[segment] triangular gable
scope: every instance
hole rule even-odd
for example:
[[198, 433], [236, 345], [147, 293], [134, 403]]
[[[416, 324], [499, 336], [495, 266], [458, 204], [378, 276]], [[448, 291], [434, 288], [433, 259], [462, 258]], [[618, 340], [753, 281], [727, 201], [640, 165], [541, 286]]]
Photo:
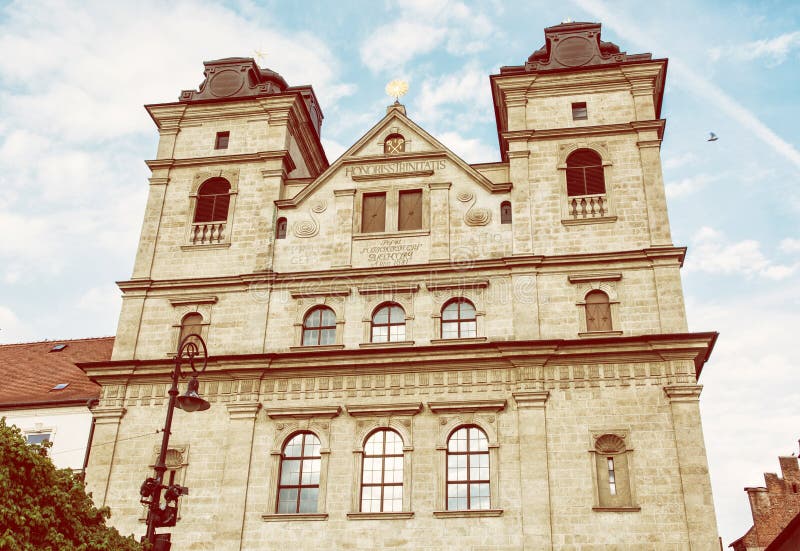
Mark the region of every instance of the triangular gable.
[[475, 181], [491, 193], [501, 193], [508, 192], [511, 187], [511, 183], [494, 183], [480, 173], [405, 115], [403, 105], [395, 104], [388, 109], [387, 114], [346, 151], [315, 180], [307, 186], [291, 199], [286, 199], [275, 201], [278, 206], [284, 208], [293, 208], [299, 205], [316, 190], [320, 187], [344, 165], [357, 162], [373, 161], [378, 162], [387, 160], [385, 155], [363, 154], [366, 149], [385, 132], [393, 127], [408, 128], [415, 135], [414, 139], [422, 140], [428, 146], [416, 151], [392, 156], [393, 159], [400, 160], [434, 154], [441, 154], [465, 171]]

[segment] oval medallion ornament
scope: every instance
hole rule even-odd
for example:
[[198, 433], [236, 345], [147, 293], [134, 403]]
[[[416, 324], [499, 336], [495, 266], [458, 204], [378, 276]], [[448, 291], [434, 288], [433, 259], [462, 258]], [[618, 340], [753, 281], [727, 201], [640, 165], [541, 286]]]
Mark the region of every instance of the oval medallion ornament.
[[217, 73], [211, 78], [209, 86], [211, 93], [217, 97], [227, 97], [232, 95], [239, 91], [243, 84], [242, 76], [239, 72], [232, 70], [224, 70]]
[[594, 54], [594, 49], [588, 38], [577, 36], [573, 36], [562, 39], [555, 48], [555, 56], [558, 62], [567, 67], [573, 67], [585, 65], [591, 60]]

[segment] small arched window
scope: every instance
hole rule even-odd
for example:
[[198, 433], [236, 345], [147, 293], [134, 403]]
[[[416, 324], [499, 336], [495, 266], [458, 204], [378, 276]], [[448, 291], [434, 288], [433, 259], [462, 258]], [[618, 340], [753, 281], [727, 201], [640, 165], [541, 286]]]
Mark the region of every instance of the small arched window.
[[511, 205], [510, 201], [505, 201], [501, 203], [500, 208], [501, 220], [501, 224], [512, 224], [512, 212]]
[[594, 452], [596, 467], [596, 476], [598, 496], [598, 503], [600, 507], [628, 507], [633, 505], [629, 468], [628, 453], [624, 438], [615, 434], [605, 434], [596, 439]]
[[467, 338], [473, 338], [477, 336], [477, 332], [476, 311], [474, 305], [469, 301], [462, 298], [451, 300], [446, 304], [442, 311], [441, 320], [441, 339]]
[[382, 342], [397, 342], [405, 340], [405, 313], [402, 307], [395, 303], [383, 304], [374, 312], [371, 322], [371, 342], [379, 343]]
[[585, 300], [586, 315], [587, 331], [612, 331], [612, 323], [609, 297], [605, 292], [598, 290], [593, 290], [586, 295]]
[[365, 443], [362, 466], [361, 507], [361, 512], [398, 512], [403, 510], [403, 441], [399, 434], [389, 429], [379, 429], [370, 435]]
[[181, 322], [179, 337], [177, 346], [179, 347], [186, 337], [192, 334], [200, 335], [201, 334], [203, 319], [202, 315], [196, 312], [192, 312], [184, 316]]
[[318, 307], [311, 310], [304, 318], [302, 336], [302, 345], [307, 346], [326, 345], [335, 344], [336, 336], [336, 317], [334, 311], [327, 307]]
[[230, 198], [230, 183], [223, 178], [212, 178], [203, 183], [198, 190], [197, 197], [197, 201], [194, 216], [194, 223], [217, 222], [223, 222], [227, 221]]
[[397, 154], [405, 152], [405, 138], [400, 134], [396, 133], [390, 135], [385, 139], [384, 144], [384, 153], [391, 155]]
[[567, 196], [601, 195], [605, 193], [604, 170], [601, 157], [598, 153], [590, 149], [578, 149], [570, 154], [566, 161]]
[[475, 425], [461, 427], [454, 431], [448, 439], [447, 450], [447, 510], [457, 510], [490, 509], [490, 470], [488, 440], [486, 434]]
[[317, 511], [321, 460], [319, 439], [312, 432], [302, 432], [295, 435], [287, 442], [282, 451], [281, 456], [277, 504], [277, 514], [313, 513]]
[[276, 225], [276, 239], [285, 239], [287, 232], [287, 220], [284, 216], [278, 219]]

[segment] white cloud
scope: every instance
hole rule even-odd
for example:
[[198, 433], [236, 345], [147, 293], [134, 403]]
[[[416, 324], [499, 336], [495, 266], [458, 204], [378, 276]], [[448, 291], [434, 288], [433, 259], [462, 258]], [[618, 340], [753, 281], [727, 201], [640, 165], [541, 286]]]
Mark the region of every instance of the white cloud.
[[119, 312], [121, 305], [121, 292], [117, 286], [113, 284], [105, 284], [90, 289], [78, 298], [77, 303], [77, 307], [95, 315], [109, 312], [113, 313], [114, 320]]
[[322, 138], [321, 141], [327, 156], [330, 163], [333, 163], [337, 159], [347, 150], [346, 146], [332, 139]]
[[686, 152], [679, 155], [666, 157], [662, 158], [662, 167], [666, 170], [670, 170], [682, 167], [686, 165], [692, 164], [697, 160], [697, 156], [691, 152]]
[[669, 198], [676, 198], [690, 195], [699, 191], [707, 185], [720, 178], [717, 175], [699, 174], [698, 175], [687, 177], [674, 182], [666, 182], [665, 187], [666, 196]]
[[[488, 71], [471, 62], [459, 72], [443, 75], [437, 78], [428, 79], [422, 82], [420, 91], [414, 103], [414, 119], [431, 124], [446, 119], [449, 126], [471, 127], [478, 121], [491, 119], [493, 112], [491, 92], [487, 77]], [[449, 111], [448, 106], [454, 108]]]
[[734, 60], [740, 60], [749, 61], [763, 58], [767, 60], [768, 66], [777, 66], [784, 62], [793, 49], [800, 49], [800, 31], [786, 33], [770, 39], [763, 39], [742, 44], [723, 47], [716, 47], [709, 50], [709, 56], [713, 62], [723, 58], [730, 58]]
[[22, 322], [11, 308], [0, 305], [0, 344], [6, 344], [10, 343], [23, 342], [32, 338], [32, 333], [29, 328]]
[[476, 163], [496, 161], [498, 156], [496, 148], [491, 147], [476, 139], [465, 138], [455, 132], [445, 132], [437, 135], [437, 139], [460, 157], [469, 163]]
[[362, 44], [360, 53], [363, 63], [371, 70], [375, 72], [384, 71], [395, 71], [409, 61], [418, 55], [430, 52], [444, 40], [446, 33], [444, 28], [413, 21], [400, 20], [377, 28]]
[[798, 263], [790, 266], [775, 263], [767, 258], [761, 250], [761, 246], [758, 241], [750, 239], [732, 243], [721, 232], [709, 227], [702, 227], [692, 239], [692, 246], [687, 257], [685, 271], [689, 273], [696, 271], [717, 274], [739, 274], [747, 276], [758, 276], [773, 280], [779, 280], [786, 279], [797, 271]]
[[800, 252], [800, 239], [792, 238], [785, 238], [780, 242], [779, 247], [782, 252], [791, 254]]

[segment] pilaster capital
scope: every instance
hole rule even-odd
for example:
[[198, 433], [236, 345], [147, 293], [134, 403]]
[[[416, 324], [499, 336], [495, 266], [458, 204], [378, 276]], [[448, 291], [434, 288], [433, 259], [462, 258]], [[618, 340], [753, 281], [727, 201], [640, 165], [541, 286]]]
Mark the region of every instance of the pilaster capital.
[[511, 393], [516, 403], [518, 409], [544, 409], [547, 400], [549, 396], [549, 391], [541, 391], [535, 391], [519, 392]]
[[350, 188], [348, 189], [338, 189], [334, 190], [334, 196], [337, 197], [351, 197], [355, 195], [357, 191], [355, 188]]
[[105, 407], [103, 408], [98, 408], [91, 411], [96, 424], [98, 425], [103, 424], [119, 424], [127, 409], [123, 407]]
[[432, 182], [434, 183], [429, 183], [428, 186], [430, 190], [449, 190], [452, 186], [451, 182]]
[[677, 384], [675, 385], [667, 385], [663, 387], [665, 393], [670, 401], [671, 402], [698, 402], [703, 386], [694, 384]]
[[259, 402], [235, 402], [233, 403], [227, 403], [226, 406], [230, 420], [254, 420], [258, 412], [263, 405]]

